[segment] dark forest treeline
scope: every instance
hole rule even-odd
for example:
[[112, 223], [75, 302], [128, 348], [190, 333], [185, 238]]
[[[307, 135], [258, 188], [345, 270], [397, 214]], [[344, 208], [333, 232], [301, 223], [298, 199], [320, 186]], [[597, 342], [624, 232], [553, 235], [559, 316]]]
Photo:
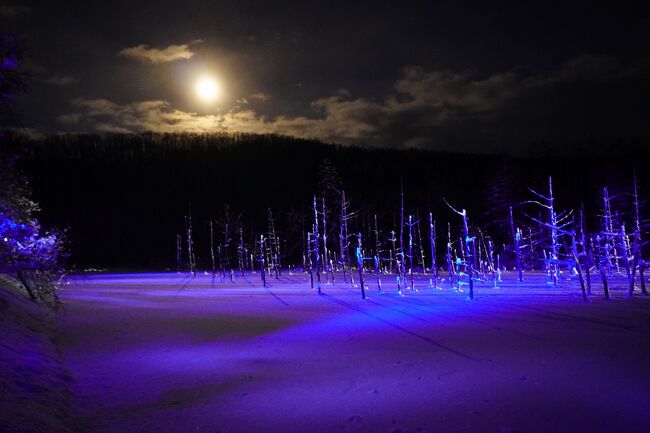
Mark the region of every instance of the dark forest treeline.
[[[46, 225], [68, 227], [74, 264], [81, 266], [174, 267], [176, 258], [176, 235], [184, 233], [184, 216], [191, 212], [199, 264], [207, 268], [209, 221], [213, 218], [218, 227], [226, 222], [243, 226], [247, 244], [254, 244], [254, 236], [267, 230], [268, 209], [272, 208], [277, 230], [282, 240], [286, 263], [300, 262], [305, 232], [311, 229], [310, 210], [314, 194], [327, 197], [334, 214], [341, 203], [334, 202], [332, 191], [342, 187], [357, 213], [350, 230], [369, 231], [371, 219], [376, 213], [385, 234], [393, 227], [399, 208], [400, 178], [404, 181], [406, 211], [423, 218], [431, 211], [442, 226], [448, 221], [457, 224], [441, 197], [468, 211], [472, 224], [484, 228], [498, 245], [501, 237], [507, 237], [507, 206], [529, 198], [527, 187], [543, 186], [549, 176], [553, 176], [559, 207], [575, 208], [583, 204], [594, 225], [599, 211], [599, 192], [606, 184], [617, 192], [623, 207], [635, 165], [643, 193], [649, 182], [646, 170], [648, 156], [611, 153], [593, 157], [587, 151], [575, 156], [546, 156], [526, 158], [501, 155], [472, 155], [412, 150], [371, 149], [323, 144], [319, 142], [272, 135], [236, 134], [164, 134], [147, 133], [128, 135], [60, 135], [36, 141], [14, 136], [5, 144], [23, 152], [23, 168], [31, 180], [35, 196], [43, 210], [41, 217]], [[332, 242], [337, 242], [335, 219], [331, 224]]]

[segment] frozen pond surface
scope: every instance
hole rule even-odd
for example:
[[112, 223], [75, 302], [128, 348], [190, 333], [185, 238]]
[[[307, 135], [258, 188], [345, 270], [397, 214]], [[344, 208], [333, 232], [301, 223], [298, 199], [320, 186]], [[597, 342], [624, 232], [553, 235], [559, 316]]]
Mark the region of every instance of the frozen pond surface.
[[498, 290], [481, 283], [472, 302], [443, 282], [441, 290], [427, 287], [428, 275], [418, 281], [419, 292], [397, 296], [392, 278], [383, 276], [385, 294], [376, 293], [373, 276], [367, 275], [369, 300], [360, 300], [359, 289], [347, 284], [323, 284], [323, 296], [311, 290], [307, 274], [287, 275], [280, 280], [269, 279], [271, 288], [262, 288], [258, 275], [239, 276], [234, 284], [211, 276], [172, 273], [72, 276], [61, 295], [65, 305], [60, 318], [60, 341], [66, 365], [76, 380], [74, 388], [83, 423], [89, 432], [210, 432], [366, 432], [371, 433], [426, 432], [540, 432], [649, 432], [650, 424], [650, 298], [624, 299], [624, 281], [613, 282], [614, 300], [604, 301], [597, 287], [590, 303], [583, 303], [576, 282], [563, 281], [562, 288], [546, 287], [543, 275], [528, 276], [525, 284], [515, 284], [513, 274], [506, 274]]

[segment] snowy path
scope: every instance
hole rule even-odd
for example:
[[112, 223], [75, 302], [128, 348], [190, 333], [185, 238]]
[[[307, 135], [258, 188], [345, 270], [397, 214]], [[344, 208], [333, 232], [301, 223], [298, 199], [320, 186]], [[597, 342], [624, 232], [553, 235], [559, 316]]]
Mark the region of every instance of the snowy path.
[[357, 289], [345, 284], [325, 285], [323, 297], [311, 290], [306, 275], [295, 275], [275, 281], [265, 290], [254, 275], [231, 285], [208, 276], [191, 277], [174, 274], [72, 276], [63, 294], [65, 309], [61, 318], [61, 344], [66, 365], [76, 379], [75, 392], [85, 425], [90, 432], [210, 432], [370, 432], [374, 433], [423, 432], [649, 432], [650, 422], [650, 298], [623, 299], [621, 291], [608, 303], [595, 296], [590, 304], [581, 302], [577, 287], [554, 289], [545, 287], [541, 279], [534, 285], [502, 284], [501, 290], [478, 286], [478, 299], [472, 303], [448, 287], [440, 290], [426, 288], [423, 280], [420, 293], [405, 292], [405, 296], [369, 291], [371, 299], [362, 302]]

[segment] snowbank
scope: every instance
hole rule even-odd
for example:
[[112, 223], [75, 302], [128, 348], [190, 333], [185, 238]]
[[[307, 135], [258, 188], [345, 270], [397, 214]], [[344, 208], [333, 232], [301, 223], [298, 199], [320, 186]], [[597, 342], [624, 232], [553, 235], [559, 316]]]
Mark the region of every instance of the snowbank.
[[60, 361], [60, 356], [54, 343], [55, 318], [52, 311], [29, 300], [21, 287], [12, 279], [0, 273], [0, 432], [23, 433], [46, 432], [66, 433], [71, 431], [72, 420], [70, 407], [71, 399], [70, 389], [71, 378]]

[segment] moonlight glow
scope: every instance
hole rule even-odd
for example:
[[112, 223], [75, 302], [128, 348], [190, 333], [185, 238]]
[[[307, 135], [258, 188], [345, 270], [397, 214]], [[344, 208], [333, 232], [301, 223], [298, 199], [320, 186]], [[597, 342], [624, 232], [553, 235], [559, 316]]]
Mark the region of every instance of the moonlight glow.
[[209, 77], [203, 77], [196, 82], [195, 89], [196, 93], [199, 98], [205, 102], [212, 102], [216, 100], [219, 96], [221, 92], [221, 87], [217, 81]]

